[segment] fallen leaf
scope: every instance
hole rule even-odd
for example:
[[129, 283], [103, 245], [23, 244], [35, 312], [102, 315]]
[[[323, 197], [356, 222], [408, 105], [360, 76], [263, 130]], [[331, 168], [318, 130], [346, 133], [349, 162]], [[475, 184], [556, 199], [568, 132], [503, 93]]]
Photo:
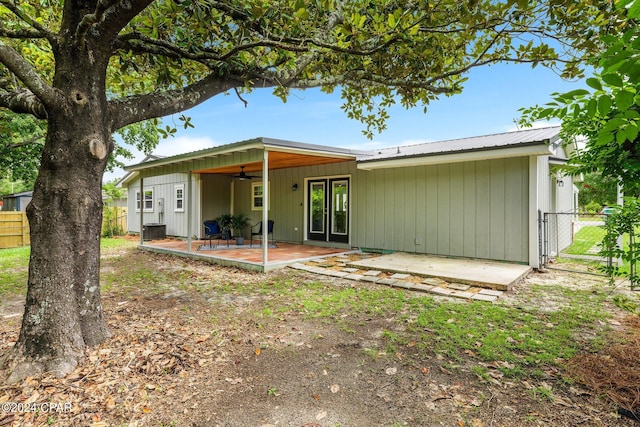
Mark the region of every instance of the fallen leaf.
[[260, 348], [256, 348], [255, 350], [255, 354], [258, 355], [260, 355], [261, 351], [261, 350]]
[[574, 405], [572, 402], [566, 399], [554, 395], [553, 398], [554, 403], [556, 403], [566, 407], [573, 407]]
[[316, 415], [316, 420], [321, 420], [327, 417], [327, 411], [322, 411]]
[[111, 410], [111, 409], [115, 408], [116, 404], [114, 399], [112, 397], [108, 397], [105, 403], [105, 406], [107, 410]]
[[196, 343], [201, 343], [209, 339], [210, 337], [210, 335], [208, 334], [197, 338], [196, 341]]
[[426, 375], [429, 374], [430, 370], [430, 368], [428, 367], [423, 367], [421, 370], [422, 373]]
[[395, 367], [390, 367], [385, 370], [385, 373], [388, 375], [395, 375], [397, 372], [397, 368]]

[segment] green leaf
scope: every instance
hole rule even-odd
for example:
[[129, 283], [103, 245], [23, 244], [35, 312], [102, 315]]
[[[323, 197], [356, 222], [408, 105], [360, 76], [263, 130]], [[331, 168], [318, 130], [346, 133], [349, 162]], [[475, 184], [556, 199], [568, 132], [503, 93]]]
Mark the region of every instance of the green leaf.
[[593, 99], [590, 99], [587, 105], [587, 113], [589, 118], [594, 118], [596, 114], [597, 108], [597, 103], [596, 99], [591, 98]]
[[592, 77], [586, 80], [587, 85], [597, 90], [602, 90], [602, 85], [599, 79]]
[[577, 89], [572, 91], [571, 91], [564, 94], [563, 98], [571, 100], [575, 99], [575, 98], [584, 96], [590, 94], [590, 92], [584, 89]]
[[626, 132], [623, 130], [625, 129], [622, 129], [616, 133], [616, 141], [618, 145], [622, 145], [627, 140], [626, 137]]
[[395, 16], [391, 13], [389, 13], [388, 16], [387, 23], [388, 27], [393, 28], [395, 28], [396, 24]]
[[614, 140], [614, 137], [613, 133], [609, 132], [602, 131], [598, 133], [598, 135], [596, 143], [598, 146], [602, 146], [606, 145], [610, 143]]
[[616, 106], [619, 110], [624, 111], [631, 107], [634, 103], [635, 94], [624, 89], [615, 94], [615, 98]]
[[636, 125], [632, 123], [625, 128], [625, 135], [628, 141], [635, 141], [638, 137], [638, 133], [639, 133], [637, 125]]
[[612, 102], [612, 101], [609, 94], [604, 94], [599, 97], [597, 102], [598, 104], [598, 112], [599, 112], [601, 116], [605, 116], [609, 113], [611, 108]]
[[631, 4], [627, 12], [627, 16], [630, 18], [640, 18], [640, 1], [636, 0]]
[[602, 74], [602, 79], [608, 84], [612, 86], [618, 87], [622, 87], [623, 86], [623, 82], [621, 77], [617, 74], [612, 73]]

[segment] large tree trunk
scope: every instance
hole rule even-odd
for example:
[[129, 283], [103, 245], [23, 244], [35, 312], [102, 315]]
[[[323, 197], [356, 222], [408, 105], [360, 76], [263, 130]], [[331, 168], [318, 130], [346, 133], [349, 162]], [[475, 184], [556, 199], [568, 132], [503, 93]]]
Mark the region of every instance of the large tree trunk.
[[56, 79], [53, 85], [64, 94], [65, 102], [58, 108], [48, 111], [48, 133], [32, 201], [26, 210], [31, 230], [31, 254], [26, 302], [20, 335], [11, 356], [12, 368], [8, 382], [15, 382], [26, 376], [48, 371], [62, 376], [72, 371], [83, 358], [85, 347], [100, 343], [108, 337], [101, 306], [99, 276], [100, 244], [102, 217], [102, 176], [112, 147], [104, 87], [105, 64], [96, 60], [96, 54], [88, 49], [83, 53], [68, 47], [56, 55]]

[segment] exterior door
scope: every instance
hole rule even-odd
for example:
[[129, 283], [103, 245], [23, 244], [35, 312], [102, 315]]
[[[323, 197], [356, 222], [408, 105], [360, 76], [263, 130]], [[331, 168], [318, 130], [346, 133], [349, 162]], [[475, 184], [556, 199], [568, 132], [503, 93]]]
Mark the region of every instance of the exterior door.
[[316, 179], [308, 181], [308, 231], [307, 239], [312, 240], [331, 242], [349, 243], [349, 178], [326, 178], [324, 179]]

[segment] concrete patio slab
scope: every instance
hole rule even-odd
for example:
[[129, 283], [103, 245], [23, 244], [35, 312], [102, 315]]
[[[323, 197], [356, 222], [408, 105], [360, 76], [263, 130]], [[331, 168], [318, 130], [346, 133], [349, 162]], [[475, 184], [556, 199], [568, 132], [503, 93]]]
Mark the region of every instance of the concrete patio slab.
[[473, 286], [502, 290], [509, 290], [524, 277], [533, 270], [530, 266], [481, 260], [442, 257], [407, 253], [393, 253], [350, 263], [349, 266], [365, 269], [373, 269], [399, 273], [405, 273], [419, 276], [440, 278], [448, 282], [464, 283]]

